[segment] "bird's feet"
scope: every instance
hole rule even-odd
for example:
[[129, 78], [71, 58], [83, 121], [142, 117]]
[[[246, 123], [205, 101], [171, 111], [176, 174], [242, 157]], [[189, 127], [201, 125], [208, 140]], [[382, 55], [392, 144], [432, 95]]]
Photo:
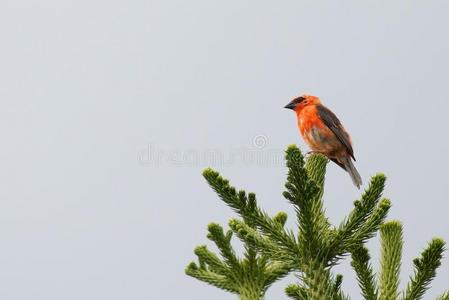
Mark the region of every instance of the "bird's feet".
[[314, 154], [320, 154], [324, 155], [323, 153], [319, 151], [315, 151], [311, 150], [311, 151], [306, 152], [305, 157], [308, 157]]

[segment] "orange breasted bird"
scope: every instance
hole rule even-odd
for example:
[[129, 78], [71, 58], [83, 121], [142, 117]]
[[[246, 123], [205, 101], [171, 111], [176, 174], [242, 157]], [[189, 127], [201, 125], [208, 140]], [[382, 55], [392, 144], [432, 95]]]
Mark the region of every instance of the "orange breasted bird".
[[310, 148], [312, 153], [319, 153], [324, 155], [348, 172], [355, 186], [359, 189], [362, 184], [362, 180], [352, 161], [355, 159], [350, 136], [344, 128], [337, 116], [329, 109], [323, 105], [318, 97], [310, 95], [304, 95], [294, 99], [284, 107], [295, 111], [297, 116], [299, 130], [304, 140]]

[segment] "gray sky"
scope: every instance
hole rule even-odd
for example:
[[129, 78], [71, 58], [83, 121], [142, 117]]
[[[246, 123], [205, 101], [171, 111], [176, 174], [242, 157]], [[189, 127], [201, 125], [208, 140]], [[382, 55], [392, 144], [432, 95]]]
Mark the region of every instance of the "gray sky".
[[[0, 178], [0, 298], [9, 300], [152, 299], [233, 299], [229, 295], [184, 275], [184, 268], [194, 258], [193, 247], [206, 242], [206, 225], [212, 221], [224, 224], [233, 215], [207, 186], [201, 176], [201, 170], [212, 164], [237, 186], [257, 193], [261, 205], [270, 213], [285, 210], [292, 216], [292, 209], [281, 196], [286, 171], [281, 162], [263, 160], [279, 157], [288, 144], [295, 143], [306, 149], [299, 137], [294, 114], [282, 108], [292, 97], [305, 92], [315, 94], [340, 117], [353, 138], [358, 168], [366, 183], [375, 172], [384, 172], [389, 178], [385, 194], [394, 203], [389, 217], [401, 220], [404, 225], [403, 286], [412, 269], [412, 260], [434, 235], [449, 240], [447, 155], [449, 148], [447, 135], [449, 48], [449, 5], [446, 1], [210, 1], [3, 0], [0, 5], [0, 134], [2, 138]], [[329, 165], [325, 198], [327, 213], [335, 224], [341, 221], [359, 195], [347, 175], [335, 165]], [[426, 300], [448, 289], [449, 260], [445, 258]], [[336, 270], [345, 274], [344, 289], [355, 299], [360, 298], [349, 263], [344, 263]], [[282, 299], [284, 286], [295, 278], [290, 278], [275, 284], [266, 299]], [[370, 243], [376, 268], [378, 264], [378, 239]]]

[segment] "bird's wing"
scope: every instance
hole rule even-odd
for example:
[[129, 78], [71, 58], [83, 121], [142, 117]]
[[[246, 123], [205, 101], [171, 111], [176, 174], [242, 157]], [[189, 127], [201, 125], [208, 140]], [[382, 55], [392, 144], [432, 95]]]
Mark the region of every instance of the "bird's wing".
[[347, 150], [351, 157], [355, 160], [352, 147], [349, 136], [343, 127], [340, 121], [334, 113], [330, 110], [324, 106], [318, 103], [317, 108], [317, 112], [319, 116], [323, 122], [334, 134], [337, 138], [344, 146]]
[[338, 161], [337, 159], [331, 158], [329, 159], [332, 160], [332, 161], [343, 169], [346, 170], [346, 166]]

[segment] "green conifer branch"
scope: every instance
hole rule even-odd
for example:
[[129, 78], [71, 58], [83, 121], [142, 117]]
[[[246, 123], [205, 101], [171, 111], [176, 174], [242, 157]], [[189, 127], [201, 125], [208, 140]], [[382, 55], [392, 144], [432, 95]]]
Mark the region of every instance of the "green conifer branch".
[[[313, 154], [307, 158], [305, 166], [307, 174], [310, 180], [312, 180], [319, 189], [319, 191], [316, 196], [317, 196], [318, 200], [322, 199], [324, 192], [324, 184], [325, 180], [326, 168], [328, 161], [326, 157], [320, 154]], [[290, 146], [295, 151], [301, 151], [295, 147], [297, 146]]]
[[422, 252], [419, 258], [414, 259], [414, 264], [415, 270], [414, 275], [407, 286], [405, 293], [403, 297], [404, 300], [418, 300], [422, 298], [425, 292], [428, 288], [431, 282], [436, 275], [436, 269], [441, 265], [441, 261], [443, 254], [445, 246], [445, 242], [438, 238], [434, 238], [428, 245], [426, 249]]
[[388, 200], [380, 201], [385, 184], [386, 177], [382, 174], [378, 174], [372, 178], [368, 187], [365, 191], [360, 200], [354, 201], [354, 208], [345, 221], [340, 224], [339, 228], [334, 231], [332, 240], [331, 240], [329, 249], [330, 249], [329, 259], [331, 260], [339, 257], [351, 251], [353, 247], [361, 244], [375, 233], [380, 225], [384, 220], [390, 208], [390, 204]]
[[277, 223], [279, 225], [283, 227], [284, 227], [288, 218], [288, 215], [284, 212], [279, 212], [274, 216], [272, 217], [273, 221]]
[[211, 169], [206, 169], [203, 173], [203, 175], [211, 187], [215, 190], [222, 200], [241, 216], [245, 223], [256, 226], [266, 235], [285, 247], [294, 250], [297, 248], [295, 239], [292, 233], [285, 230], [279, 222], [270, 218], [268, 214], [259, 208], [256, 201], [256, 197], [254, 193], [250, 193], [246, 196], [245, 192], [241, 191], [237, 193], [235, 188], [230, 185], [228, 180], [222, 178], [219, 173]]
[[352, 252], [353, 249], [358, 247], [374, 236], [384, 222], [391, 205], [390, 201], [387, 199], [382, 199], [378, 204], [374, 211], [371, 214], [371, 215], [365, 222], [353, 235], [350, 239], [346, 241], [346, 247], [343, 248], [343, 252], [338, 253], [337, 256], [338, 257], [347, 252]]
[[[301, 259], [297, 269], [302, 272], [301, 276], [306, 292], [307, 299], [333, 299], [337, 293], [333, 284], [332, 274], [328, 268], [327, 256], [328, 248], [328, 241], [330, 233], [330, 224], [324, 212], [322, 198], [324, 186], [324, 178], [327, 159], [320, 155], [313, 155], [309, 157], [306, 164], [300, 151], [296, 146], [292, 145], [286, 151], [286, 158], [288, 170], [287, 183], [285, 184], [286, 190], [283, 194], [285, 198], [293, 204], [296, 210], [299, 230], [297, 239], [300, 252]], [[291, 287], [285, 291], [290, 295], [296, 295], [296, 297], [303, 297], [301, 292], [302, 288], [299, 285], [297, 289]]]
[[227, 277], [223, 275], [218, 274], [208, 270], [206, 266], [199, 267], [193, 262], [186, 267], [185, 272], [186, 274], [206, 283], [210, 284], [218, 288], [228, 291], [232, 293], [238, 293], [237, 287], [234, 282]]
[[280, 279], [284, 277], [291, 271], [291, 267], [286, 263], [279, 261], [270, 261], [271, 263], [265, 267], [265, 283], [267, 286], [271, 286], [271, 284]]
[[316, 171], [309, 176], [305, 162], [301, 152], [295, 145], [290, 145], [286, 151], [286, 157], [288, 172], [287, 181], [285, 185], [286, 190], [283, 194], [285, 198], [291, 202], [294, 206], [297, 214], [297, 224], [299, 228], [298, 239], [300, 254], [305, 260], [309, 260], [313, 256], [315, 256], [317, 250], [324, 252], [326, 239], [327, 240], [329, 224], [324, 214], [323, 206], [321, 197], [323, 188], [318, 185], [323, 182], [325, 166], [327, 161], [318, 155], [313, 155], [310, 159], [309, 170], [319, 170], [319, 168], [314, 169], [313, 166], [322, 166], [320, 176]]
[[[402, 225], [397, 221], [391, 221], [381, 225], [381, 264], [379, 280], [380, 294], [377, 290], [377, 286], [374, 272], [369, 261], [370, 257], [367, 249], [362, 245], [352, 251], [352, 260], [351, 265], [356, 272], [359, 285], [362, 291], [363, 298], [367, 300], [376, 299], [398, 299], [399, 274], [400, 270], [402, 250]], [[436, 269], [440, 266], [443, 253], [445, 249], [445, 242], [435, 237], [422, 252], [420, 257], [414, 260], [415, 272], [401, 298], [404, 300], [418, 300], [422, 298], [430, 283], [436, 274]], [[444, 299], [449, 300], [449, 294], [443, 294], [438, 299]]]
[[230, 268], [223, 262], [219, 259], [219, 257], [209, 250], [208, 251], [207, 246], [203, 245], [195, 248], [194, 252], [197, 256], [199, 260], [207, 266], [208, 266], [208, 269], [215, 273], [219, 275], [223, 275], [225, 276], [230, 274]]
[[443, 294], [439, 296], [438, 296], [436, 300], [449, 300], [449, 290], [447, 291]]
[[310, 263], [303, 267], [302, 281], [306, 287], [307, 295], [308, 299], [312, 300], [329, 299], [333, 299], [336, 295], [335, 282], [331, 273], [329, 269], [321, 262], [310, 261]]
[[399, 276], [401, 263], [402, 247], [403, 243], [402, 234], [402, 225], [397, 221], [389, 221], [382, 225], [380, 229], [381, 245], [381, 259], [380, 282], [379, 286], [380, 290], [380, 300], [396, 300], [398, 297]]
[[[270, 257], [258, 251], [254, 244], [250, 243], [245, 243], [244, 259], [238, 259], [231, 245], [232, 231], [225, 232], [221, 226], [212, 222], [208, 227], [208, 238], [214, 242], [219, 250], [222, 260], [205, 246], [199, 246], [194, 251], [198, 258], [198, 265], [194, 263], [189, 264], [185, 270], [186, 274], [219, 288], [239, 295], [240, 299], [249, 300], [257, 300], [262, 299], [265, 292], [268, 287], [277, 280], [287, 275], [292, 267], [281, 261], [275, 261]], [[279, 213], [273, 219], [280, 225], [286, 221], [285, 214]], [[254, 230], [254, 228], [246, 223], [242, 222], [247, 230]]]
[[343, 279], [343, 275], [339, 274], [337, 274], [335, 278], [334, 285], [334, 291], [336, 294], [341, 291], [341, 287]]
[[360, 227], [353, 235], [353, 237], [348, 243], [348, 249], [351, 249], [359, 244], [363, 243], [367, 240], [373, 237], [385, 220], [389, 210], [391, 208], [391, 204], [390, 200], [386, 199], [382, 199], [378, 204], [367, 220]]
[[[199, 265], [194, 263], [190, 263], [185, 270], [186, 274], [224, 290], [234, 293], [239, 295], [240, 299], [249, 300], [257, 300], [262, 299], [267, 289], [272, 283], [288, 274], [291, 268], [281, 261], [275, 261], [259, 252], [252, 244], [245, 243], [245, 251], [243, 259], [238, 259], [231, 245], [232, 231], [225, 232], [221, 226], [212, 222], [208, 227], [208, 238], [215, 243], [220, 252], [222, 259], [212, 252], [208, 250], [206, 246], [200, 246], [195, 249]], [[253, 227], [247, 225], [249, 229]]]
[[357, 248], [352, 251], [351, 256], [352, 259], [351, 264], [355, 271], [357, 276], [357, 280], [363, 296], [365, 300], [378, 300], [378, 294], [376, 280], [376, 276], [370, 263], [370, 257], [368, 249], [361, 245]]
[[296, 284], [291, 284], [286, 287], [285, 292], [287, 296], [293, 299], [307, 300], [330, 299], [341, 299], [340, 294], [339, 287], [331, 280], [331, 276], [328, 271], [324, 268], [320, 269], [316, 269], [314, 265], [310, 269], [306, 268], [306, 273], [302, 273], [299, 277], [302, 283]]
[[307, 291], [305, 287], [295, 284], [289, 284], [285, 289], [285, 291], [286, 295], [292, 299], [297, 300], [307, 300]]
[[335, 276], [334, 289], [334, 295], [333, 300], [349, 300], [349, 297], [342, 292], [341, 287], [343, 279], [343, 275], [339, 274], [337, 274], [336, 278]]
[[208, 233], [207, 237], [216, 244], [217, 248], [219, 249], [221, 254], [224, 259], [225, 263], [231, 268], [239, 268], [240, 263], [231, 245], [232, 231], [228, 231], [225, 235], [223, 228], [220, 225], [215, 223], [208, 224]]
[[257, 230], [249, 226], [241, 220], [236, 219], [232, 219], [229, 223], [230, 228], [234, 231], [237, 236], [245, 243], [252, 246], [260, 251], [266, 255], [270, 256], [274, 260], [278, 260], [286, 262], [289, 261], [293, 263], [290, 264], [295, 265], [293, 261], [297, 261], [300, 259], [298, 258], [296, 248], [292, 249], [282, 243], [276, 243], [276, 241], [269, 238], [260, 234]]
[[[284, 228], [288, 216], [282, 212], [271, 217], [258, 206], [255, 194], [238, 191], [216, 172], [210, 169], [205, 170], [203, 174], [206, 180], [224, 202], [234, 210], [241, 218], [229, 221], [230, 231], [224, 232], [223, 228], [217, 224], [210, 224], [208, 236], [216, 245], [220, 252], [220, 256], [213, 253], [205, 246], [200, 246], [195, 249], [199, 264], [191, 263], [186, 269], [187, 274], [210, 284], [239, 295], [240, 299], [261, 299], [269, 285], [293, 271], [301, 281], [296, 284], [290, 285], [284, 290], [289, 298], [296, 299], [319, 300], [323, 299], [342, 300], [349, 299], [341, 290], [342, 277], [332, 275], [331, 268], [341, 259], [350, 253], [352, 257], [352, 266], [355, 270], [363, 298], [369, 300], [397, 300], [399, 294], [398, 289], [402, 247], [402, 225], [396, 221], [384, 222], [391, 205], [389, 199], [381, 199], [386, 177], [382, 174], [375, 175], [360, 199], [354, 202], [354, 209], [338, 228], [332, 227], [326, 216], [322, 199], [327, 158], [318, 154], [310, 155], [306, 161], [296, 146], [289, 146], [286, 152], [288, 174], [283, 195], [295, 207], [298, 230], [296, 237], [292, 230]], [[415, 273], [403, 294], [403, 299], [420, 299], [435, 275], [435, 271], [440, 263], [445, 244], [441, 239], [434, 239], [415, 261]], [[378, 281], [371, 265], [368, 250], [362, 245], [380, 229], [381, 235], [381, 265]], [[231, 245], [231, 239], [234, 233], [244, 244], [243, 258], [239, 259]], [[440, 300], [449, 300], [449, 291], [439, 297]]]

